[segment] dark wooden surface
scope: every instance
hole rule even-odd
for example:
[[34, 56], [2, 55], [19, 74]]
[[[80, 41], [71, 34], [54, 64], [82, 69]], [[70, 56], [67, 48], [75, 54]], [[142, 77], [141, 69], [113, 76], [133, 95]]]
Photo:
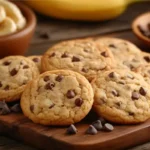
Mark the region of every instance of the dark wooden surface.
[[[92, 22], [94, 23], [86, 22], [80, 22], [62, 21], [45, 17], [43, 16], [37, 15], [38, 17], [38, 23], [35, 34], [28, 51], [25, 55], [30, 55], [41, 54], [45, 51], [52, 45], [62, 40], [85, 37], [90, 36], [102, 36], [104, 35], [113, 36], [117, 37], [131, 40], [132, 42], [137, 44], [140, 48], [146, 51], [149, 51], [150, 49], [144, 46], [133, 34], [131, 28], [131, 24], [133, 19], [138, 15], [147, 11], [150, 11], [150, 0], [146, 0], [146, 1], [143, 0], [143, 3], [134, 4], [129, 7], [128, 8], [125, 13], [121, 15], [121, 16], [114, 20], [103, 22]], [[32, 148], [17, 141], [12, 140], [7, 138], [3, 136], [0, 136], [0, 150], [35, 150], [35, 148]], [[134, 147], [129, 150], [150, 150], [150, 143], [146, 143], [146, 144]], [[49, 34], [49, 38], [47, 39], [41, 38], [41, 34], [45, 34], [43, 33], [47, 33]], [[12, 135], [13, 137], [13, 132]]]
[[23, 114], [11, 114], [4, 116], [0, 116], [0, 133], [6, 134], [6, 135], [16, 139], [20, 141], [23, 141], [38, 148], [48, 150], [92, 150], [90, 149], [97, 150], [101, 149], [104, 150], [120, 150], [132, 147], [149, 141], [150, 137], [150, 120], [138, 125], [114, 125], [114, 131], [110, 132], [99, 131], [98, 134], [94, 135], [90, 135], [84, 134], [90, 123], [94, 121], [97, 120], [92, 118], [96, 118], [93, 113], [89, 113], [91, 114], [85, 119], [77, 124], [76, 125], [78, 132], [76, 135], [67, 135], [66, 132], [66, 127], [48, 127], [36, 124], [35, 124], [24, 116]]

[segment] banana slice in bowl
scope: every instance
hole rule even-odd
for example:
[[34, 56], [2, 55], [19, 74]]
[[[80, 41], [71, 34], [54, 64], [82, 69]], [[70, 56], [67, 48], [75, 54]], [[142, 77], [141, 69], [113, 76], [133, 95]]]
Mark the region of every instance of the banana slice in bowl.
[[3, 22], [6, 17], [6, 13], [4, 7], [0, 6], [0, 23]]
[[19, 9], [16, 5], [6, 0], [0, 0], [0, 6], [4, 7], [5, 11], [7, 16], [9, 17], [16, 23], [17, 29], [22, 29], [26, 24], [26, 20]]
[[0, 23], [0, 36], [7, 35], [11, 33], [13, 33], [17, 31], [17, 27], [15, 23], [11, 18], [7, 17], [2, 21], [4, 22]]

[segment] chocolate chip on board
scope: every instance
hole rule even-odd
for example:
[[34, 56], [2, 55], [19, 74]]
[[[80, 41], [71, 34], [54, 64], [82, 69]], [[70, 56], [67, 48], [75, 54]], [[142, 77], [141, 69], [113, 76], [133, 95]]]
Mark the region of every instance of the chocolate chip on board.
[[112, 125], [108, 123], [107, 123], [105, 124], [104, 125], [104, 130], [110, 132], [114, 130], [114, 129], [113, 125]]
[[11, 111], [17, 113], [21, 112], [21, 109], [20, 104], [17, 104], [13, 105], [10, 109]]
[[100, 120], [98, 120], [92, 123], [92, 125], [99, 131], [103, 129], [103, 128], [102, 124]]
[[90, 125], [88, 129], [86, 130], [86, 134], [90, 134], [93, 135], [97, 134], [98, 131], [97, 130], [93, 125]]
[[66, 133], [69, 134], [76, 134], [77, 133], [77, 129], [72, 123], [67, 129]]
[[100, 122], [101, 120], [101, 122], [103, 126], [106, 122], [106, 121], [103, 117], [99, 117]]
[[4, 102], [6, 101], [2, 101], [1, 103], [0, 101], [0, 115], [6, 115], [10, 113], [11, 112], [7, 104], [7, 103]]

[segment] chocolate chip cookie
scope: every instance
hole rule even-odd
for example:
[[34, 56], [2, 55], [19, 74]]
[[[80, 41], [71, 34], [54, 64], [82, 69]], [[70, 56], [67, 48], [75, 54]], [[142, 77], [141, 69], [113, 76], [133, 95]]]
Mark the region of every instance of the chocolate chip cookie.
[[34, 55], [32, 56], [28, 56], [28, 58], [32, 60], [36, 65], [38, 67], [40, 74], [42, 72], [41, 65], [41, 60], [42, 56], [38, 55]]
[[24, 90], [27, 83], [33, 79], [33, 78], [38, 76], [39, 74], [39, 72], [35, 64], [29, 59], [25, 57], [21, 56], [9, 56], [0, 60], [0, 96], [0, 100], [5, 100], [6, 102], [13, 101], [20, 99], [21, 95]]
[[131, 69], [131, 70], [138, 67], [145, 62], [141, 61], [142, 57], [141, 59], [141, 50], [136, 46], [130, 42], [122, 39], [114, 38], [109, 38], [105, 37], [107, 38], [100, 38], [95, 40], [95, 42], [103, 46], [105, 46], [112, 52], [117, 63], [117, 67], [120, 68], [122, 68]]
[[111, 68], [115, 66], [115, 64], [113, 56], [110, 50], [102, 46], [100, 46], [93, 42], [88, 39], [85, 40], [76, 40], [66, 41], [58, 44], [54, 46], [47, 51], [42, 58], [42, 69], [45, 71], [59, 69], [66, 69], [75, 71], [83, 75], [89, 79], [96, 75], [99, 70], [100, 72]]
[[146, 64], [148, 65], [142, 65], [135, 70], [135, 72], [141, 74], [144, 78], [146, 82], [150, 85], [150, 64]]
[[123, 124], [134, 124], [146, 121], [150, 116], [150, 96], [149, 85], [144, 81], [143, 77], [139, 74], [137, 74], [129, 70], [119, 69], [115, 69], [113, 70], [107, 71], [98, 75], [96, 79], [92, 81], [92, 85], [94, 90], [94, 103], [93, 107], [96, 112], [103, 117], [108, 120], [112, 122]]
[[25, 116], [26, 116], [34, 122], [37, 123], [45, 125], [68, 125], [73, 124], [80, 121], [82, 119], [87, 115], [91, 108], [93, 103], [93, 91], [91, 86], [87, 79], [83, 76], [75, 72], [67, 70], [56, 70], [54, 71], [48, 71], [42, 74], [37, 78], [33, 80], [27, 86], [22, 96], [21, 101], [21, 107]]

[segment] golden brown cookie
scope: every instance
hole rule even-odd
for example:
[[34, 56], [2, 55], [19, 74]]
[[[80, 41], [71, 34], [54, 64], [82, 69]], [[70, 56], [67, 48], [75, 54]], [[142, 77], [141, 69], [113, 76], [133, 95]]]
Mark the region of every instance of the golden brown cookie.
[[100, 46], [93, 42], [88, 39], [84, 40], [74, 40], [62, 42], [54, 46], [47, 51], [42, 58], [42, 69], [45, 71], [51, 70], [62, 69], [72, 70], [77, 72], [83, 75], [87, 78], [89, 79], [97, 74], [97, 72], [107, 70], [115, 66], [115, 62], [112, 53], [108, 49], [102, 46]]
[[27, 86], [22, 96], [21, 101], [21, 107], [25, 116], [26, 116], [34, 122], [37, 123], [45, 125], [69, 125], [80, 121], [87, 115], [91, 108], [93, 103], [93, 91], [91, 86], [87, 79], [83, 76], [75, 72], [67, 70], [56, 70], [54, 71], [49, 71], [42, 74], [37, 78], [33, 80]]
[[9, 56], [0, 60], [0, 96], [0, 100], [5, 100], [6, 102], [13, 101], [20, 99], [21, 95], [25, 88], [27, 83], [39, 75], [39, 72], [35, 64], [29, 59], [25, 57], [21, 56]]
[[41, 60], [42, 56], [40, 55], [31, 55], [33, 56], [28, 56], [28, 58], [32, 60], [36, 65], [38, 67], [40, 74], [42, 72], [41, 65]]
[[96, 112], [103, 117], [108, 120], [112, 122], [123, 124], [134, 124], [146, 121], [150, 116], [150, 90], [149, 92], [150, 87], [144, 80], [142, 76], [133, 72], [129, 70], [121, 69], [116, 69], [108, 71], [107, 71], [102, 74], [99, 74], [96, 79], [92, 82], [92, 84], [94, 91], [94, 103], [93, 107]]

